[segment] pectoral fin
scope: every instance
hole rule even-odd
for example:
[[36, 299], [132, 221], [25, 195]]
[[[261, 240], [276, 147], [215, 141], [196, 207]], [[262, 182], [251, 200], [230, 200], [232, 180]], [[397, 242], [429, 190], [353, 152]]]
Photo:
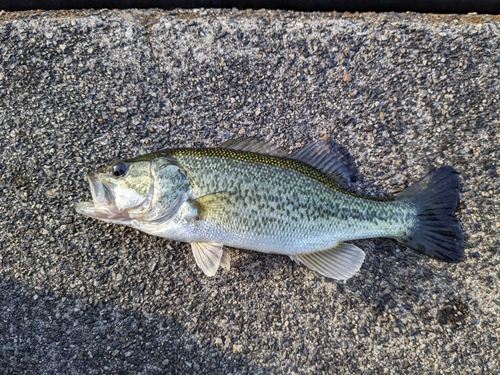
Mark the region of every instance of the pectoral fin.
[[230, 268], [230, 254], [229, 250], [225, 249], [223, 249], [223, 254], [220, 261], [220, 267], [221, 267], [226, 270], [229, 270]]
[[227, 211], [233, 204], [234, 194], [229, 192], [218, 192], [206, 195], [191, 201], [193, 206], [197, 208], [198, 212], [199, 218], [204, 218], [209, 214], [213, 217], [220, 217], [225, 215]]
[[207, 276], [214, 276], [216, 272], [220, 265], [225, 266], [229, 263], [227, 257], [223, 257], [224, 253], [223, 248], [223, 244], [219, 243], [209, 242], [192, 242], [191, 245], [194, 257], [197, 264]]
[[345, 280], [351, 278], [360, 268], [364, 260], [365, 254], [362, 250], [354, 245], [345, 243], [341, 243], [334, 248], [322, 251], [297, 255], [296, 255], [291, 258], [303, 264], [309, 268], [316, 271], [324, 276], [339, 280]]

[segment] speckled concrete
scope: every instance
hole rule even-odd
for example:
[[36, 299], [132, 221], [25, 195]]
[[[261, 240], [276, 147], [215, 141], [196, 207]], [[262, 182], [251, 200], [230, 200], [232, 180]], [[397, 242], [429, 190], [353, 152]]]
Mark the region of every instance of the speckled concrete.
[[[444, 16], [405, 14], [353, 14], [222, 10], [164, 11], [100, 11], [0, 13], [0, 368], [2, 373], [270, 374], [449, 373], [499, 374], [500, 362], [500, 176], [499, 93], [500, 18], [496, 16]], [[355, 188], [369, 195], [394, 194], [417, 180], [434, 166], [451, 165], [460, 171], [464, 191], [458, 213], [466, 237], [466, 260], [456, 266], [431, 260], [389, 240], [356, 241], [368, 253], [361, 271], [347, 283], [328, 280], [284, 257], [232, 250], [232, 268], [207, 279], [195, 265], [189, 246], [75, 215], [74, 204], [90, 197], [83, 173], [116, 158], [124, 158], [173, 146], [212, 146], [238, 136], [255, 136], [290, 150], [321, 138], [330, 138], [348, 147], [363, 177]]]

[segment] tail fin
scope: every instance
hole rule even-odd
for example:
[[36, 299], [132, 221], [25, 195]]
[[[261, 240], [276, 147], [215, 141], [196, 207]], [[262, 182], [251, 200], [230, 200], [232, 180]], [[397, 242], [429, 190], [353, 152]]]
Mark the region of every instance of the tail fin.
[[417, 208], [416, 223], [407, 231], [406, 236], [394, 238], [400, 242], [433, 258], [447, 262], [458, 262], [464, 259], [464, 243], [461, 227], [454, 213], [458, 204], [458, 196], [460, 189], [458, 174], [452, 167], [445, 166], [438, 168], [416, 183], [405, 190], [397, 196], [396, 200], [411, 201]]

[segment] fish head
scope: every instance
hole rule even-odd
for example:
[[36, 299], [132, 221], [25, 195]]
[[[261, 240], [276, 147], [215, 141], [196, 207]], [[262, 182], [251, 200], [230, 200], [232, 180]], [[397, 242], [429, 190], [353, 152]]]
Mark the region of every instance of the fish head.
[[129, 224], [133, 221], [151, 222], [168, 220], [176, 214], [182, 204], [189, 196], [191, 189], [190, 184], [185, 172], [169, 158], [159, 158], [155, 159], [132, 159], [124, 161], [119, 161], [102, 168], [95, 172], [88, 173], [86, 177], [91, 191], [92, 201], [78, 203], [75, 210], [81, 214], [109, 222], [121, 224]]

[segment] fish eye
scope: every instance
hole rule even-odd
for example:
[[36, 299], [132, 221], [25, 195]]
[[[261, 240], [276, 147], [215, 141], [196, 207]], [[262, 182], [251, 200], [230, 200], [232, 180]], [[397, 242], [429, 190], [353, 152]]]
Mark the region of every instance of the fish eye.
[[127, 165], [123, 163], [118, 163], [120, 164], [116, 164], [113, 168], [113, 170], [112, 172], [115, 177], [122, 177], [127, 173], [128, 169]]

